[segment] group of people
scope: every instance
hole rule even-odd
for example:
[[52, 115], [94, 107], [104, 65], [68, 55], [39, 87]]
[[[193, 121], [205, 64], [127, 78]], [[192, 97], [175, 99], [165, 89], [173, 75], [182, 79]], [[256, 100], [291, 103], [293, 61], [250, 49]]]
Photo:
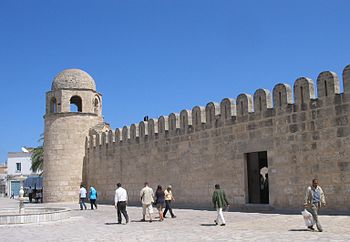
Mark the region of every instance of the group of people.
[[35, 185], [34, 190], [30, 185], [27, 191], [29, 200], [29, 201], [31, 204], [33, 199], [37, 202], [41, 201], [40, 202], [42, 203], [43, 202], [42, 193], [42, 189], [37, 189]]
[[[153, 221], [152, 215], [154, 205], [158, 209], [159, 217], [159, 221], [163, 221], [168, 211], [169, 211], [172, 218], [176, 218], [172, 210], [171, 202], [176, 200], [175, 199], [172, 193], [172, 186], [168, 185], [164, 191], [161, 185], [158, 185], [156, 192], [154, 193], [152, 188], [149, 186], [148, 182], [145, 182], [143, 187], [140, 192], [140, 198], [142, 205], [142, 217], [141, 221], [146, 221], [146, 214], [149, 218], [149, 222]], [[322, 232], [323, 230], [318, 218], [319, 208], [326, 206], [325, 196], [323, 190], [318, 184], [318, 179], [312, 179], [312, 185], [307, 188], [304, 201], [304, 206], [312, 215], [313, 219], [318, 231]], [[216, 225], [225, 226], [226, 224], [223, 213], [223, 209], [229, 207], [230, 205], [226, 197], [225, 190], [221, 189], [219, 184], [215, 184], [215, 189], [212, 195], [212, 202], [217, 212], [217, 216], [214, 222]], [[128, 198], [127, 191], [122, 187], [121, 183], [117, 183], [117, 188], [115, 192], [115, 207], [117, 210], [117, 223], [121, 225], [122, 219], [122, 215], [124, 216], [126, 223], [129, 223], [129, 217], [127, 211]], [[83, 206], [86, 210], [85, 200], [86, 202], [87, 192], [83, 185], [81, 185], [79, 196], [80, 200], [80, 209], [83, 210]], [[89, 195], [92, 210], [94, 205], [97, 210], [96, 200], [97, 198], [97, 193], [94, 187], [90, 186]], [[313, 226], [309, 226], [309, 230], [314, 230]]]
[[[81, 184], [79, 192], [79, 198], [80, 210], [87, 209], [87, 207], [85, 203], [87, 198], [87, 191], [83, 184], [82, 186]], [[97, 209], [97, 205], [96, 203], [97, 197], [97, 193], [96, 189], [92, 186], [90, 186], [89, 193], [89, 197], [91, 208], [92, 211], [94, 208], [94, 206], [96, 210]]]
[[[149, 218], [149, 222], [153, 221], [152, 217], [153, 213], [153, 206], [157, 207], [159, 215], [159, 221], [163, 221], [166, 216], [167, 212], [169, 211], [172, 218], [176, 218], [172, 210], [171, 203], [172, 201], [176, 201], [172, 193], [172, 186], [168, 184], [167, 189], [163, 190], [161, 185], [158, 185], [156, 192], [154, 193], [152, 188], [148, 186], [150, 185], [145, 181], [144, 186], [140, 192], [140, 198], [142, 205], [142, 217], [141, 221], [146, 221], [146, 214]], [[121, 185], [121, 183], [117, 183], [117, 188], [115, 192], [115, 207], [117, 210], [117, 216], [118, 224], [121, 224], [122, 220], [122, 213], [127, 223], [129, 222], [129, 217], [127, 213], [126, 207], [128, 200], [127, 192]], [[163, 207], [165, 209], [163, 212]]]

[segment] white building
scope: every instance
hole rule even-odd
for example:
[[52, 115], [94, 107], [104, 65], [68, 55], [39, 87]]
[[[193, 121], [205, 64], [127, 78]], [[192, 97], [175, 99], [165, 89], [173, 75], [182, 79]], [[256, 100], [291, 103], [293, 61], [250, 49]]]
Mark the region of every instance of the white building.
[[7, 179], [7, 165], [5, 164], [0, 164], [0, 197], [6, 196], [5, 195], [6, 191]]
[[12, 193], [13, 194], [17, 197], [19, 192], [20, 186], [20, 182], [18, 178], [22, 175], [25, 177], [27, 177], [31, 175], [35, 175], [38, 173], [33, 173], [31, 169], [31, 157], [32, 153], [28, 152], [9, 152], [6, 164], [7, 164], [7, 185], [6, 192], [9, 197]]

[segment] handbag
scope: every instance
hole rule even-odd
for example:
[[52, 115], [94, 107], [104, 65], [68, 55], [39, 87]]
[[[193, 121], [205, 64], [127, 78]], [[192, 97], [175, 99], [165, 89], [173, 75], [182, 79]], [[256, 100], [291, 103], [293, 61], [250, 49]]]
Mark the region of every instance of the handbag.
[[305, 209], [301, 212], [301, 213], [303, 217], [305, 224], [307, 227], [312, 226], [316, 223], [315, 222], [313, 218], [312, 214]]

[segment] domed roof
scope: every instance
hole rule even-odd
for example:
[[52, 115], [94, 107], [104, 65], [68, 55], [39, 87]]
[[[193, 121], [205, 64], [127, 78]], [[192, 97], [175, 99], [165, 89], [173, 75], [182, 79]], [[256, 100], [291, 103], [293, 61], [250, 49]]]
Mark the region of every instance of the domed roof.
[[96, 90], [96, 87], [95, 82], [91, 76], [86, 72], [82, 70], [78, 69], [66, 69], [58, 74], [53, 81], [52, 84], [51, 90], [68, 89], [87, 89]]

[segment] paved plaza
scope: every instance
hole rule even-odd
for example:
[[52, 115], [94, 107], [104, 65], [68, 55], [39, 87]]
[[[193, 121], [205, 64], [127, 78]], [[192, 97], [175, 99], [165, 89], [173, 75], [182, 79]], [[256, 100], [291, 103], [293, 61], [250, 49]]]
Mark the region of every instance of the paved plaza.
[[[163, 222], [156, 221], [152, 223], [146, 222], [140, 222], [142, 209], [138, 207], [127, 207], [131, 222], [128, 224], [116, 225], [116, 211], [112, 205], [100, 205], [97, 210], [87, 210], [81, 211], [78, 204], [67, 203], [53, 204], [26, 204], [26, 206], [46, 207], [66, 207], [71, 208], [71, 218], [64, 220], [37, 224], [15, 225], [0, 225], [0, 241], [350, 241], [350, 216], [333, 216], [323, 215], [319, 217], [325, 232], [312, 232], [305, 229], [301, 215], [291, 215], [235, 212], [225, 212], [226, 226], [224, 227], [214, 225], [213, 221], [216, 215], [215, 211], [185, 209], [174, 209], [177, 219], [168, 218]], [[0, 197], [0, 208], [16, 207], [18, 201]]]

